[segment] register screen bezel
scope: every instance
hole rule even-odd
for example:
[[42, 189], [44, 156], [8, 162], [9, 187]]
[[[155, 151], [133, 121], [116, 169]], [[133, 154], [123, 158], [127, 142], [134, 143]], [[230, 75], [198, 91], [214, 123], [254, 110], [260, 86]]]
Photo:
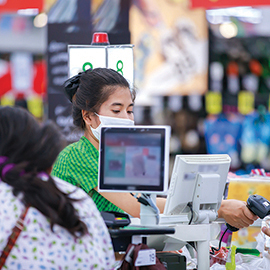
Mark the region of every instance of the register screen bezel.
[[[99, 150], [99, 173], [98, 190], [102, 192], [129, 192], [152, 193], [160, 194], [165, 193], [168, 187], [169, 156], [169, 148], [170, 126], [134, 126], [130, 127], [116, 126], [111, 127], [109, 126], [101, 127], [101, 132]], [[135, 138], [135, 143], [137, 138], [137, 142], [134, 146], [149, 148], [154, 144], [154, 148], [158, 146], [160, 150], [159, 161], [159, 181], [157, 181], [155, 185], [147, 183], [149, 182], [145, 180], [145, 184], [141, 182], [143, 176], [139, 177], [140, 184], [133, 180], [131, 184], [127, 181], [121, 181], [126, 178], [126, 173], [123, 179], [123, 176], [120, 183], [115, 182], [113, 183], [108, 183], [108, 177], [106, 180], [106, 173], [108, 176], [108, 164], [107, 166], [109, 157], [108, 150], [109, 147], [107, 143], [110, 138], [119, 138], [120, 141], [122, 136], [127, 141], [126, 137]], [[155, 142], [155, 139], [151, 141], [150, 138], [157, 138], [160, 137], [159, 143]], [[117, 166], [117, 158], [116, 162], [115, 166]]]

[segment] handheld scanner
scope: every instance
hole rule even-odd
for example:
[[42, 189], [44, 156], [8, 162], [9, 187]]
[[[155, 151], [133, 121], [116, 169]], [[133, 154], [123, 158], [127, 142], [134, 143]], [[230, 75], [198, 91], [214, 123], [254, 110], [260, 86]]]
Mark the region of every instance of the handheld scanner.
[[[247, 200], [247, 206], [252, 213], [256, 215], [260, 218], [262, 219], [266, 216], [270, 214], [270, 202], [265, 198], [259, 195], [251, 195]], [[227, 226], [230, 231], [235, 232], [233, 231], [238, 231], [239, 229], [234, 227], [227, 223], [226, 224]]]
[[265, 198], [259, 195], [251, 195], [247, 200], [247, 206], [252, 213], [256, 215], [261, 219], [270, 214], [270, 202]]

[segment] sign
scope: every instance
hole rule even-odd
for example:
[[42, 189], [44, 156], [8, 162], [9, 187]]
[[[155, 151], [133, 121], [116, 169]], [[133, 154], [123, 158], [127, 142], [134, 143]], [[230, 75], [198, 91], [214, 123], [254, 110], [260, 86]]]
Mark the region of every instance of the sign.
[[43, 101], [42, 97], [37, 95], [34, 95], [28, 99], [27, 100], [27, 105], [29, 112], [30, 112], [36, 117], [41, 119], [43, 117], [44, 113], [43, 105]]
[[8, 95], [5, 95], [1, 97], [0, 101], [0, 105], [3, 106], [14, 106], [15, 104], [15, 100], [12, 96]]
[[107, 67], [113, 69], [114, 69], [124, 76], [131, 86], [133, 85], [134, 77], [134, 68], [133, 49], [134, 45], [123, 45], [121, 46], [110, 46], [107, 48], [108, 54], [108, 60]]
[[0, 12], [16, 12], [20, 9], [38, 9], [39, 11], [43, 11], [44, 4], [43, 2], [45, 1], [41, 0], [25, 0], [21, 1], [15, 0], [0, 0]]
[[240, 114], [246, 115], [253, 112], [254, 110], [254, 106], [255, 100], [254, 93], [246, 91], [241, 91], [238, 95], [238, 110]]
[[132, 87], [134, 79], [133, 49], [133, 45], [128, 44], [126, 45], [120, 45], [96, 46], [92, 45], [84, 46], [70, 45], [68, 46], [69, 62], [69, 77], [75, 76], [79, 72], [84, 71], [90, 68], [96, 68], [100, 67], [105, 68], [110, 68], [115, 70], [125, 77]]
[[207, 9], [214, 8], [233, 7], [242, 6], [258, 6], [269, 5], [269, 0], [191, 0], [191, 7], [194, 8], [203, 8]]
[[84, 71], [90, 68], [94, 68], [99, 67], [105, 68], [106, 66], [106, 47], [104, 46], [82, 46], [70, 45], [68, 47], [69, 63], [68, 61], [69, 71], [69, 77], [76, 75], [80, 72]]
[[205, 104], [206, 110], [208, 114], [220, 114], [222, 111], [222, 96], [220, 92], [213, 92], [211, 91], [207, 93], [205, 99], [206, 97]]
[[199, 95], [203, 95], [207, 92], [208, 64], [208, 34], [207, 21], [205, 15], [205, 11], [201, 9], [191, 10], [187, 5], [187, 0], [177, 1], [172, 1], [156, 0], [154, 1], [133, 1], [130, 10], [130, 30], [132, 34], [132, 38], [131, 43], [135, 45], [134, 55], [135, 63], [136, 85], [139, 89], [136, 104], [139, 105], [139, 95], [144, 96], [141, 100], [141, 104], [150, 105], [152, 100], [152, 96]]
[[[63, 85], [68, 78], [69, 71], [68, 68], [68, 44], [90, 44], [92, 31], [89, 23], [83, 22], [79, 22], [75, 23], [58, 23], [48, 24], [48, 43], [47, 50], [48, 59], [47, 57], [48, 69], [48, 118], [56, 122], [69, 142], [73, 142], [79, 139], [81, 135], [74, 128], [71, 112], [72, 111], [70, 102], [65, 95]], [[75, 24], [78, 31], [69, 32], [70, 27], [74, 27]], [[90, 2], [86, 1], [84, 2], [90, 5]]]

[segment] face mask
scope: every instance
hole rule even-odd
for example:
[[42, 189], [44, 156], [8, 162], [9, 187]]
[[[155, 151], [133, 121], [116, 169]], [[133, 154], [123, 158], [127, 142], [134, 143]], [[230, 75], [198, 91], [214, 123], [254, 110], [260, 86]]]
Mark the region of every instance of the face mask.
[[91, 130], [93, 134], [98, 140], [100, 139], [101, 127], [105, 125], [125, 126], [134, 126], [134, 121], [129, 119], [120, 118], [114, 117], [103, 116], [96, 114], [99, 118], [100, 122], [101, 122], [99, 126], [95, 129], [90, 126]]

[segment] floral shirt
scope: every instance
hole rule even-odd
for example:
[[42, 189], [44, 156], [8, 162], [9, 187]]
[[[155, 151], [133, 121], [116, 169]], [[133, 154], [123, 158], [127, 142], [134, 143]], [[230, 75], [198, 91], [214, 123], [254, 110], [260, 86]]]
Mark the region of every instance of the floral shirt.
[[[54, 225], [54, 234], [50, 228], [50, 224], [45, 216], [36, 209], [30, 206], [24, 221], [25, 226], [17, 240], [7, 259], [3, 269], [21, 270], [38, 269], [62, 270], [69, 269], [73, 270], [80, 269], [112, 269], [115, 263], [114, 254], [109, 233], [93, 201], [85, 192], [62, 180], [54, 178], [57, 185], [61, 190], [67, 193], [77, 190], [69, 196], [75, 198], [85, 198], [78, 202], [74, 202], [74, 206], [77, 210], [82, 221], [87, 225], [89, 234], [86, 235], [76, 240], [67, 230], [58, 225]], [[13, 195], [12, 188], [0, 180], [0, 255], [6, 245], [9, 236], [20, 215], [24, 209], [24, 206], [19, 199]]]

